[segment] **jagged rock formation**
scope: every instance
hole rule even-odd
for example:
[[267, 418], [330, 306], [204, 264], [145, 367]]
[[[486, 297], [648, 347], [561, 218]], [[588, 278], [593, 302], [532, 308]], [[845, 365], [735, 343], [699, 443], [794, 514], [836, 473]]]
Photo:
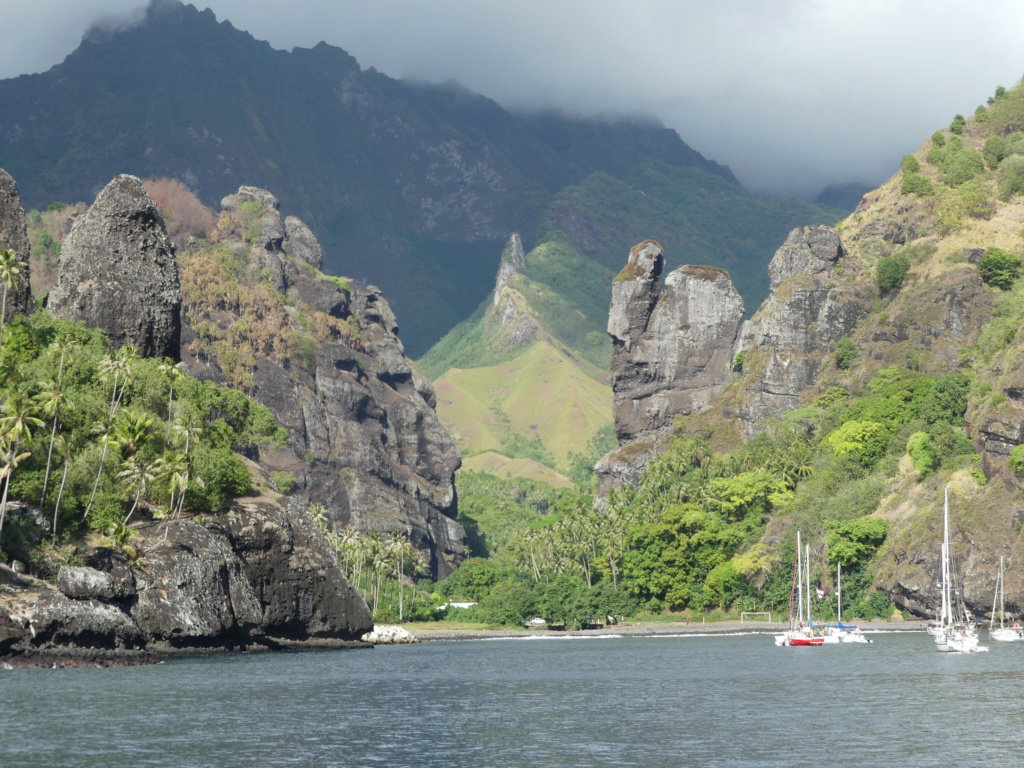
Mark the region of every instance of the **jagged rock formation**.
[[154, 203], [137, 177], [121, 174], [110, 182], [100, 193], [87, 213], [76, 219], [61, 251], [61, 264], [57, 285], [49, 295], [47, 307], [57, 316], [71, 318], [104, 331], [116, 348], [131, 343], [144, 357], [163, 356], [178, 359], [181, 329], [180, 320], [181, 295], [174, 252]]
[[312, 266], [318, 270], [322, 269], [324, 256], [323, 249], [310, 228], [296, 216], [287, 216], [284, 221], [285, 231], [285, 240], [282, 247], [287, 254]]
[[302, 506], [273, 493], [234, 502], [224, 511], [206, 517], [202, 524], [194, 520], [154, 521], [138, 527], [132, 548], [145, 559], [145, 569], [135, 569], [125, 551], [102, 548], [87, 553], [85, 567], [61, 567], [55, 587], [0, 566], [0, 655], [21, 664], [48, 658], [83, 663], [141, 660], [149, 654], [282, 647], [337, 647], [355, 644], [373, 626], [365, 603], [342, 575], [330, 545]]
[[659, 244], [648, 239], [632, 248], [626, 265], [613, 282], [608, 328], [613, 344], [611, 372], [615, 426], [620, 447], [604, 457], [596, 467], [602, 494], [620, 484], [638, 482], [648, 462], [663, 448], [663, 440], [676, 416], [703, 411], [731, 379], [732, 355], [744, 309], [743, 302], [724, 269], [700, 266], [682, 266], [667, 275], [663, 289], [659, 280], [664, 266], [664, 252]]
[[246, 187], [225, 199], [219, 231], [222, 245], [248, 263], [246, 279], [267, 280], [280, 292], [288, 291], [289, 312], [281, 312], [279, 293], [240, 303], [212, 299], [200, 286], [185, 284], [186, 307], [190, 320], [183, 335], [182, 358], [190, 375], [228, 383], [235, 372], [222, 356], [236, 348], [209, 341], [224, 338], [236, 323], [269, 324], [268, 316], [278, 316], [277, 342], [252, 347], [252, 361], [244, 368], [244, 386], [252, 397], [270, 408], [289, 435], [288, 445], [277, 451], [264, 451], [260, 459], [268, 469], [293, 476], [310, 502], [324, 505], [335, 525], [405, 533], [429, 559], [434, 576], [447, 576], [464, 555], [464, 531], [455, 521], [456, 503], [453, 475], [461, 461], [456, 443], [436, 419], [434, 391], [430, 383], [404, 356], [396, 318], [378, 289], [350, 284], [320, 274], [307, 260], [319, 245], [291, 253], [276, 198], [264, 190]]
[[614, 281], [608, 331], [613, 341], [612, 378], [616, 432], [621, 444], [657, 434], [671, 425], [674, 416], [703, 410], [729, 381], [733, 349], [743, 312], [743, 302], [724, 269], [684, 265], [667, 276], [663, 290], [658, 280], [665, 260], [660, 244], [647, 240], [631, 249], [628, 264]]
[[502, 352], [506, 352], [534, 341], [544, 335], [544, 330], [528, 309], [526, 300], [513, 284], [514, 278], [526, 267], [525, 254], [519, 234], [512, 234], [503, 250], [493, 296], [493, 310], [488, 315], [486, 322], [486, 331], [498, 333], [496, 347]]
[[16, 266], [20, 273], [19, 280], [14, 289], [7, 292], [3, 322], [9, 321], [17, 314], [26, 315], [31, 312], [33, 302], [30, 285], [29, 257], [30, 251], [26, 227], [25, 214], [15, 181], [6, 171], [0, 168], [0, 250], [9, 249], [14, 252]]
[[793, 230], [768, 265], [772, 292], [752, 319], [744, 323], [734, 352], [745, 355], [744, 367], [749, 374], [743, 384], [744, 393], [737, 410], [748, 436], [754, 434], [765, 420], [797, 406], [808, 387], [814, 384], [837, 340], [851, 332], [870, 310], [873, 299], [848, 280], [839, 264], [845, 253], [838, 233], [830, 227], [816, 226]]

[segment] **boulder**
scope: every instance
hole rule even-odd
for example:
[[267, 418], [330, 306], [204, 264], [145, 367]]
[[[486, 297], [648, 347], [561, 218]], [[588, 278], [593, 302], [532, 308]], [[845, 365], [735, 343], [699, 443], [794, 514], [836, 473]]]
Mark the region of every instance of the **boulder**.
[[178, 359], [181, 328], [181, 296], [174, 252], [157, 209], [138, 178], [120, 174], [102, 190], [88, 212], [76, 219], [62, 247], [60, 269], [56, 286], [49, 294], [48, 307], [55, 316], [74, 319], [105, 332], [114, 347], [133, 344], [143, 356]]
[[400, 626], [394, 625], [374, 625], [373, 629], [369, 632], [363, 635], [361, 639], [366, 642], [373, 644], [402, 644], [417, 643], [421, 641], [407, 630]]
[[284, 221], [285, 233], [283, 248], [288, 255], [310, 265], [319, 270], [322, 268], [324, 254], [321, 246], [313, 233], [307, 225], [295, 216], [287, 216]]

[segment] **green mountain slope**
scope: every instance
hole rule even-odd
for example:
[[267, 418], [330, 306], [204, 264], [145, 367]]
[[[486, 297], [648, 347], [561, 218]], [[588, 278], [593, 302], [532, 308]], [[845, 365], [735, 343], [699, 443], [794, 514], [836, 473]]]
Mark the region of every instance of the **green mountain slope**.
[[[507, 459], [526, 459], [567, 473], [573, 453], [579, 453], [600, 430], [611, 423], [611, 394], [608, 385], [597, 380], [597, 370], [547, 339], [539, 339], [510, 361], [497, 365], [467, 369], [450, 369], [435, 382], [438, 416], [458, 440], [465, 458], [486, 452], [504, 455]], [[507, 469], [520, 476], [543, 480], [534, 466], [523, 465]], [[477, 471], [485, 471], [487, 467], [474, 465]]]
[[[397, 81], [360, 65], [346, 52], [322, 43], [310, 50], [278, 51], [213, 16], [172, 0], [153, 0], [141, 24], [113, 33], [92, 32], [75, 52], [49, 72], [0, 81], [0, 164], [16, 178], [27, 207], [43, 208], [53, 200], [88, 200], [115, 173], [179, 178], [211, 206], [243, 184], [274, 190], [283, 205], [311, 226], [326, 250], [325, 270], [381, 286], [399, 317], [408, 353], [418, 357], [456, 323], [469, 316], [492, 287], [497, 255], [511, 232], [520, 232], [530, 246], [550, 241], [559, 230], [582, 256], [610, 267], [640, 237], [661, 236], [682, 259], [729, 267], [753, 305], [764, 295], [763, 266], [781, 235], [793, 225], [836, 220], [835, 211], [793, 201], [765, 202], [743, 191], [728, 169], [698, 155], [672, 131], [649, 121], [571, 119], [558, 114], [518, 115], [463, 89]], [[599, 306], [596, 286], [587, 300]]]
[[[753, 316], [742, 369], [729, 371], [730, 385], [705, 411], [678, 418], [657, 446], [639, 441], [618, 451], [643, 460], [629, 482], [606, 494], [600, 510], [585, 500], [560, 506], [544, 526], [531, 520], [501, 531], [506, 561], [495, 561], [545, 595], [549, 581], [587, 606], [614, 590], [646, 602], [652, 610], [788, 611], [796, 533], [809, 545], [811, 580], [825, 596], [814, 603], [817, 621], [836, 618], [835, 568], [843, 568], [843, 609], [845, 618], [931, 618], [937, 606], [944, 489], [948, 489], [958, 597], [979, 620], [987, 616], [1000, 559], [1021, 557], [1024, 483], [1024, 217], [1024, 87], [998, 92], [969, 119], [958, 116], [921, 146], [888, 182], [866, 194], [859, 208], [836, 228], [842, 244], [834, 261], [804, 264], [798, 252], [781, 250], [773, 299]], [[750, 407], [800, 380], [796, 408], [755, 417]], [[1007, 613], [1017, 616], [1024, 607], [1024, 578], [1011, 567], [1006, 583]], [[496, 517], [479, 514], [478, 532], [485, 542]], [[785, 379], [786, 371], [812, 371], [805, 379]], [[481, 595], [482, 614], [498, 599]]]

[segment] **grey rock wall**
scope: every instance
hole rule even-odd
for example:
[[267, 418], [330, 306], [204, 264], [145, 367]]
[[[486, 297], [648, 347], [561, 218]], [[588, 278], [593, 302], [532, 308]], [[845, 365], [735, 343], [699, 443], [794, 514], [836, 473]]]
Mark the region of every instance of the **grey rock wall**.
[[674, 416], [702, 411], [729, 381], [733, 349], [743, 312], [743, 302], [724, 269], [686, 265], [667, 275], [663, 289], [658, 280], [665, 258], [660, 246], [652, 240], [633, 247], [626, 267], [613, 284], [608, 328], [613, 344], [611, 372], [616, 430], [620, 444], [655, 435], [671, 426]]
[[30, 273], [29, 260], [30, 252], [26, 226], [25, 214], [15, 181], [6, 171], [0, 168], [0, 250], [9, 249], [13, 251], [15, 264], [20, 273], [18, 284], [7, 292], [3, 321], [10, 321], [16, 314], [26, 315], [31, 312], [33, 304], [30, 283]]
[[120, 174], [103, 189], [87, 212], [76, 219], [62, 247], [58, 283], [49, 295], [47, 306], [55, 316], [71, 318], [105, 331], [114, 347], [134, 345], [143, 356], [178, 359], [181, 328], [181, 296], [174, 252], [157, 209], [137, 177]]

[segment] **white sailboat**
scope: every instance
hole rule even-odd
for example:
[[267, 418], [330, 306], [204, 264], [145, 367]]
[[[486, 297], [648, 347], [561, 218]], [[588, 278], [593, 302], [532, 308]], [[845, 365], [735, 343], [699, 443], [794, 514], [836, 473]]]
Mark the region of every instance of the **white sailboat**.
[[[791, 595], [790, 618], [790, 625], [789, 629], [774, 637], [776, 646], [797, 647], [819, 646], [825, 644], [825, 637], [820, 633], [815, 632], [811, 627], [810, 606], [809, 568], [806, 562], [809, 558], [809, 545], [805, 552], [805, 557], [801, 561], [801, 548], [800, 531], [797, 535], [796, 562], [794, 572], [794, 590]], [[804, 583], [806, 567], [806, 622], [805, 617]], [[794, 616], [794, 600], [796, 605], [796, 615]]]
[[929, 632], [933, 637], [936, 649], [941, 652], [953, 652], [962, 653], [987, 651], [988, 647], [980, 646], [976, 628], [973, 622], [967, 621], [959, 599], [955, 606], [953, 599], [952, 577], [950, 569], [949, 508], [948, 486], [944, 490], [944, 531], [941, 552], [941, 603], [939, 616], [936, 624], [929, 628]]
[[[1024, 641], [1024, 630], [1016, 620], [1011, 627], [1005, 626], [1004, 567], [1004, 558], [1000, 556], [1000, 565], [993, 605], [989, 634], [990, 638], [995, 641], [1010, 642], [1017, 642]], [[997, 604], [999, 616], [999, 628], [994, 627]]]
[[870, 639], [866, 637], [859, 627], [844, 625], [842, 619], [841, 565], [837, 564], [837, 576], [836, 580], [837, 590], [837, 623], [833, 625], [827, 625], [825, 631], [826, 643], [832, 642], [851, 643], [872, 643]]

